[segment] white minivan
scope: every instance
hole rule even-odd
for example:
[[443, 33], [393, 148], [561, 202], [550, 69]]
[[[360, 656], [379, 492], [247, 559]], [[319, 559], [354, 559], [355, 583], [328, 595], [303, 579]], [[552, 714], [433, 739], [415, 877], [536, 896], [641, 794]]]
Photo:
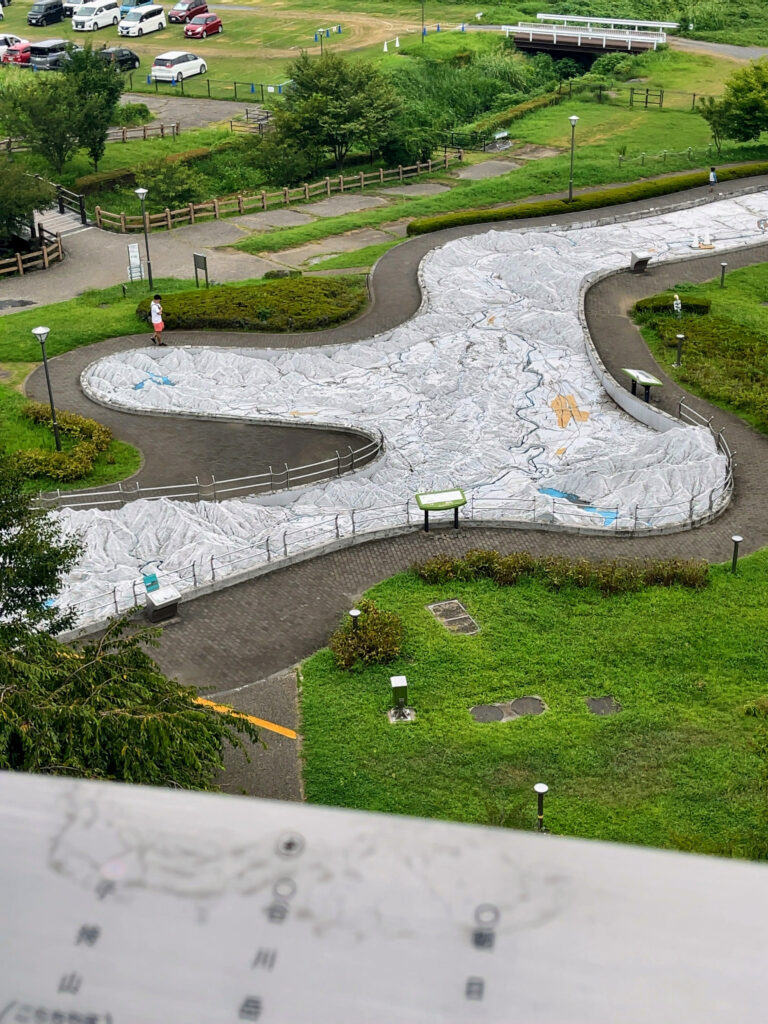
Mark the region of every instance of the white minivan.
[[120, 19], [119, 14], [119, 4], [114, 0], [101, 0], [101, 2], [94, 2], [80, 5], [72, 19], [72, 28], [79, 31], [94, 31], [105, 27], [117, 25]]
[[118, 33], [122, 36], [140, 36], [166, 28], [166, 20], [164, 10], [161, 6], [148, 4], [132, 8], [118, 24]]

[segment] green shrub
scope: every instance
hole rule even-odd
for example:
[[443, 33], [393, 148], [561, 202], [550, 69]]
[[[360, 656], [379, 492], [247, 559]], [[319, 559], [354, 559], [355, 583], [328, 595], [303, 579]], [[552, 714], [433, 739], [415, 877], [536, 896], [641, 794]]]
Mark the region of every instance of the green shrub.
[[114, 125], [118, 127], [127, 127], [140, 126], [148, 123], [153, 120], [153, 114], [145, 103], [121, 103], [118, 107], [114, 119]]
[[[668, 291], [652, 296], [638, 300], [633, 310], [634, 314], [656, 313], [673, 315], [674, 291]], [[709, 313], [711, 308], [711, 302], [708, 298], [680, 295], [683, 314], [700, 315], [705, 315]]]
[[76, 192], [86, 195], [108, 191], [123, 186], [133, 186], [135, 182], [136, 170], [127, 168], [117, 169], [91, 173], [76, 179], [73, 187]]
[[637, 590], [644, 586], [666, 586], [679, 585], [698, 590], [707, 585], [709, 564], [702, 560], [610, 560], [593, 562], [559, 556], [535, 557], [526, 552], [517, 552], [504, 556], [493, 550], [471, 550], [462, 559], [439, 555], [413, 566], [411, 570], [427, 583], [440, 584], [456, 581], [490, 578], [500, 586], [514, 585], [526, 578], [534, 577], [554, 590], [569, 586], [581, 588], [594, 587], [605, 596]]
[[764, 718], [768, 718], [768, 696], [764, 696], [756, 699], [745, 705], [744, 710], [745, 715], [753, 717]]
[[329, 646], [337, 665], [342, 668], [349, 669], [356, 663], [371, 664], [387, 663], [399, 656], [405, 630], [401, 618], [395, 613], [380, 609], [370, 599], [365, 599], [358, 604], [361, 612], [355, 627], [348, 615], [345, 620], [329, 639]]
[[[532, 203], [517, 203], [508, 207], [468, 210], [426, 218], [417, 218], [408, 224], [407, 231], [408, 235], [417, 235], [456, 226], [545, 216], [622, 204], [645, 198], [650, 198], [704, 185], [708, 183], [708, 172], [699, 171], [618, 186], [576, 196], [570, 204], [564, 200], [544, 200]], [[729, 180], [768, 173], [768, 162], [756, 162], [718, 171], [720, 181]]]
[[298, 270], [278, 269], [273, 270], [269, 270], [262, 275], [263, 280], [276, 280], [280, 279], [300, 277], [302, 276], [302, 272]]
[[[367, 293], [364, 278], [345, 275], [325, 278], [289, 278], [242, 286], [228, 285], [171, 294], [163, 299], [164, 320], [167, 328], [180, 330], [203, 329], [228, 329], [272, 332], [317, 330], [348, 320], [366, 305]], [[137, 306], [137, 316], [148, 321], [150, 300], [148, 296]]]
[[[60, 482], [70, 482], [81, 479], [89, 473], [97, 456], [108, 448], [112, 440], [112, 431], [98, 422], [67, 411], [59, 411], [57, 417], [60, 434], [73, 439], [77, 442], [71, 449], [61, 452], [42, 449], [21, 450], [14, 453], [14, 461], [24, 476], [29, 479], [48, 477]], [[49, 407], [41, 403], [30, 402], [23, 409], [24, 416], [52, 430], [52, 421]]]
[[197, 147], [192, 149], [169, 154], [164, 158], [162, 162], [168, 165], [179, 163], [190, 163], [210, 156], [212, 151], [210, 147]]

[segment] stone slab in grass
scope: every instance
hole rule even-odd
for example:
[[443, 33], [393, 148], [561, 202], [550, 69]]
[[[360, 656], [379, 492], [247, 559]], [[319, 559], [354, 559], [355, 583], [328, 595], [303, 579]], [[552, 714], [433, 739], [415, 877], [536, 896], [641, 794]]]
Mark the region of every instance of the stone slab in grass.
[[458, 173], [458, 178], [469, 180], [481, 180], [500, 176], [520, 167], [520, 164], [512, 160], [507, 160], [499, 159], [497, 160], [489, 160], [484, 162], [463, 167]]
[[320, 217], [333, 217], [348, 213], [371, 209], [377, 207], [387, 205], [387, 200], [378, 196], [362, 195], [358, 191], [354, 194], [337, 195], [312, 204], [308, 208], [312, 215]]
[[501, 702], [493, 704], [484, 704], [476, 705], [470, 708], [470, 713], [476, 721], [483, 722], [498, 721], [502, 722], [511, 721], [524, 716], [541, 714], [548, 709], [546, 703], [537, 695], [519, 697], [509, 702]]
[[348, 233], [280, 252], [277, 257], [280, 262], [292, 267], [298, 267], [329, 256], [353, 251], [384, 242], [391, 241], [391, 236], [371, 228], [361, 228]]
[[251, 230], [263, 230], [276, 227], [295, 227], [311, 222], [314, 218], [307, 213], [291, 209], [274, 209], [251, 214], [246, 214], [233, 218], [237, 225], [246, 227]]
[[384, 195], [390, 194], [394, 195], [415, 196], [429, 196], [439, 194], [449, 190], [449, 186], [433, 182], [424, 182], [405, 185], [401, 185], [377, 189], [378, 192]]
[[606, 695], [598, 698], [590, 697], [585, 697], [585, 702], [590, 712], [596, 715], [602, 716], [616, 714], [623, 710], [622, 705], [610, 695]]
[[479, 632], [479, 626], [472, 617], [458, 600], [448, 600], [427, 606], [428, 610], [451, 632], [467, 635], [473, 635]]

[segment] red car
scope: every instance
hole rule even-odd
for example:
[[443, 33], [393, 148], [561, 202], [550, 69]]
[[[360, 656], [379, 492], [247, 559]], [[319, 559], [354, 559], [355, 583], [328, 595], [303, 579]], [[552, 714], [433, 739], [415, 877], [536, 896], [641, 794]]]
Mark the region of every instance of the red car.
[[2, 56], [2, 63], [13, 63], [27, 65], [30, 63], [30, 55], [31, 43], [27, 41], [22, 41], [9, 47]]
[[223, 30], [223, 25], [220, 17], [214, 14], [209, 14], [196, 15], [184, 28], [184, 36], [190, 38], [203, 38], [213, 34], [221, 33]]
[[190, 22], [194, 17], [208, 13], [208, 8], [206, 0], [178, 0], [168, 12], [168, 21], [172, 23], [179, 23], [184, 24]]

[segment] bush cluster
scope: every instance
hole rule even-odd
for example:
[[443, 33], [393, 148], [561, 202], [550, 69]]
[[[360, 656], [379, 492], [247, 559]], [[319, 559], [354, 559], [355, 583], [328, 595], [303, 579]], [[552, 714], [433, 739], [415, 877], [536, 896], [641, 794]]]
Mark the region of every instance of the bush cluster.
[[502, 586], [514, 585], [524, 579], [536, 579], [554, 590], [566, 587], [592, 587], [607, 595], [638, 590], [646, 586], [666, 586], [679, 585], [695, 589], [703, 588], [708, 582], [709, 565], [705, 560], [657, 559], [619, 561], [611, 560], [592, 562], [588, 560], [552, 556], [536, 557], [524, 551], [503, 555], [494, 550], [476, 549], [459, 558], [441, 555], [414, 565], [411, 570], [428, 583], [439, 584], [455, 581], [468, 581], [487, 578]]
[[[636, 303], [633, 311], [635, 315], [652, 313], [673, 315], [674, 291], [667, 291], [656, 295], [641, 299]], [[711, 308], [711, 300], [703, 297], [686, 296], [680, 293], [681, 307], [681, 313], [688, 315], [705, 315], [709, 313]]]
[[349, 669], [357, 662], [368, 664], [386, 663], [395, 659], [400, 653], [404, 634], [404, 627], [401, 619], [396, 613], [380, 609], [370, 599], [363, 599], [358, 606], [362, 614], [358, 618], [356, 628], [348, 615], [339, 628], [330, 636], [329, 645], [337, 665], [342, 668]]
[[[345, 275], [325, 278], [286, 278], [241, 286], [221, 286], [171, 294], [163, 299], [164, 321], [168, 329], [228, 329], [269, 332], [302, 331], [321, 329], [348, 320], [366, 305], [367, 293], [364, 278]], [[138, 304], [137, 316], [148, 321], [150, 301], [149, 297]]]
[[[25, 478], [49, 477], [60, 482], [70, 482], [80, 479], [89, 473], [97, 456], [109, 448], [113, 436], [111, 430], [98, 422], [67, 411], [57, 412], [57, 420], [60, 433], [77, 442], [67, 451], [51, 451], [43, 449], [18, 450], [14, 456], [16, 464]], [[45, 426], [52, 430], [52, 421], [49, 407], [41, 403], [31, 402], [23, 408], [24, 415], [34, 422]]]
[[[133, 186], [136, 181], [137, 168], [119, 168], [89, 174], [76, 179], [74, 185], [74, 190], [85, 195], [90, 195], [123, 187]], [[175, 164], [188, 164], [209, 157], [211, 153], [210, 147], [198, 147], [190, 150], [169, 154], [160, 160], [143, 166], [144, 172], [156, 175], [161, 175], [164, 169]]]
[[[417, 235], [452, 227], [470, 224], [538, 217], [621, 204], [702, 186], [708, 183], [708, 172], [698, 171], [689, 173], [613, 187], [577, 196], [569, 203], [565, 200], [547, 200], [518, 203], [508, 207], [459, 211], [434, 217], [418, 218], [408, 224], [407, 231], [408, 235]], [[730, 168], [725, 168], [718, 172], [720, 181], [768, 173], [768, 162], [757, 162]]]

